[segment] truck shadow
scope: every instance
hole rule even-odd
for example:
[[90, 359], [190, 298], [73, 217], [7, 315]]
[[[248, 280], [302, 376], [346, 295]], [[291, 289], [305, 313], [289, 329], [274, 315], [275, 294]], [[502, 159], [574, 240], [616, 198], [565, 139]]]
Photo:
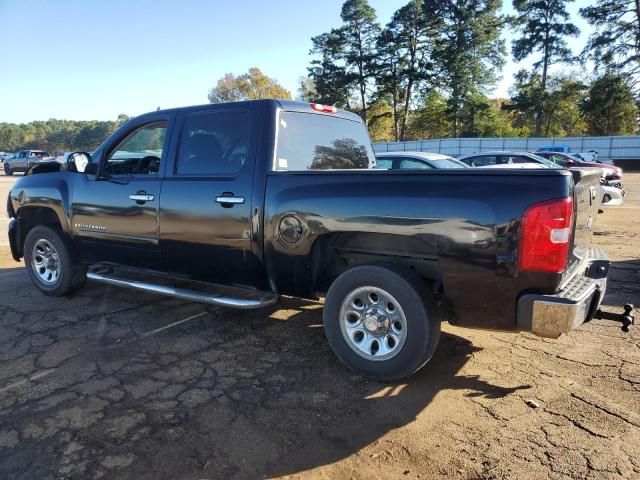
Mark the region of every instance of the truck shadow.
[[[328, 348], [318, 347], [318, 341], [324, 342], [324, 336], [318, 322], [321, 317], [320, 310], [301, 310], [287, 319], [308, 326], [306, 335], [295, 337], [311, 346], [303, 357], [313, 357], [312, 362], [304, 361], [297, 366], [305, 371], [298, 379], [287, 386], [288, 390], [269, 398], [242, 414], [242, 421], [233, 422], [225, 433], [228, 442], [216, 456], [229, 459], [234, 457], [233, 447], [242, 446], [242, 463], [239, 471], [234, 468], [221, 474], [220, 470], [202, 472], [211, 475], [223, 477], [268, 477], [295, 474], [345, 459], [377, 441], [391, 430], [408, 425], [430, 405], [436, 395], [443, 391], [462, 390], [467, 396], [498, 399], [531, 386], [525, 385], [508, 388], [492, 384], [474, 375], [461, 375], [460, 371], [474, 353], [481, 350], [466, 339], [443, 331], [438, 350], [427, 366], [405, 381], [389, 383], [370, 381], [350, 372], [338, 362]], [[304, 302], [289, 300], [282, 307], [289, 310], [304, 307]], [[251, 423], [252, 438], [246, 433], [247, 423]]]
[[634, 260], [616, 261], [612, 262], [609, 273], [606, 293], [602, 303], [605, 306], [615, 307], [620, 309], [626, 303], [633, 303], [636, 307], [640, 306], [640, 259], [632, 259]]
[[[67, 478], [87, 478], [108, 468], [105, 478], [147, 479], [166, 478], [260, 478], [296, 474], [343, 460], [382, 439], [389, 431], [411, 424], [421, 413], [437, 420], [438, 412], [425, 412], [438, 394], [455, 391], [461, 396], [501, 399], [529, 385], [504, 387], [461, 372], [474, 353], [482, 350], [466, 339], [443, 331], [437, 352], [428, 365], [404, 382], [377, 383], [350, 372], [333, 356], [324, 336], [320, 304], [287, 298], [278, 307], [250, 312], [215, 308], [203, 316], [202, 306], [182, 303], [151, 295], [136, 295], [133, 303], [122, 303], [132, 295], [127, 291], [93, 284], [73, 298], [56, 301], [24, 287], [29, 279], [9, 276], [4, 280], [18, 298], [5, 302], [6, 327], [18, 322], [24, 330], [0, 343], [0, 357], [7, 359], [6, 369], [15, 369], [38, 354], [38, 369], [50, 372], [39, 381], [53, 389], [13, 387], [11, 377], [0, 385], [12, 387], [0, 395], [0, 406], [11, 405], [0, 412], [3, 427], [26, 433], [12, 450], [0, 450], [0, 478], [43, 478], [71, 465], [78, 473]], [[187, 308], [193, 320], [170, 325], [171, 310]], [[54, 343], [31, 347], [32, 354], [18, 345], [42, 343], [44, 330]], [[134, 333], [165, 325], [171, 326], [150, 337]], [[105, 464], [105, 459], [127, 459], [122, 465]], [[73, 443], [78, 451], [70, 456], [65, 453]], [[71, 312], [86, 310], [86, 315], [74, 317]], [[50, 321], [41, 312], [56, 312]], [[108, 314], [118, 304], [118, 314]], [[35, 307], [33, 315], [22, 312]]]

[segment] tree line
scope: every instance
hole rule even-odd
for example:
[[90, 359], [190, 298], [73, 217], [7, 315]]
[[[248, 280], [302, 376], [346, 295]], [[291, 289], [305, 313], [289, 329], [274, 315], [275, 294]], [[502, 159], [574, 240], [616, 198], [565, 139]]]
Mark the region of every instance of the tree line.
[[[346, 0], [342, 7], [340, 25], [312, 38], [311, 59], [307, 74], [300, 79], [297, 97], [301, 100], [333, 105], [356, 112], [363, 118], [374, 141], [459, 137], [626, 135], [637, 133], [640, 101], [640, 0], [592, 0], [578, 13], [594, 27], [583, 50], [575, 57], [567, 44], [581, 33], [567, 12], [567, 4], [574, 0], [512, 0], [515, 15], [502, 14], [502, 0], [411, 0], [396, 11], [384, 26], [379, 23], [376, 12], [366, 0]], [[51, 151], [92, 150], [129, 117], [121, 115], [115, 121], [91, 121], [49, 120], [20, 124], [0, 123], [0, 151], [13, 151], [25, 148], [39, 148]], [[226, 74], [209, 92], [209, 101], [214, 103], [259, 98], [291, 98], [291, 93], [256, 67], [241, 75]], [[521, 69], [515, 76], [509, 99], [489, 99], [509, 54], [517, 62], [531, 58], [535, 61], [531, 69]], [[516, 33], [509, 53], [502, 34], [506, 28]], [[559, 74], [554, 65], [566, 66]]]
[[[635, 0], [595, 0], [593, 4], [580, 9], [578, 13], [595, 28], [581, 54], [575, 57], [567, 44], [581, 32], [571, 19], [566, 7], [573, 0], [513, 0], [515, 15], [501, 14], [502, 0], [412, 0], [397, 10], [385, 26], [379, 24], [375, 11], [366, 0], [346, 0], [341, 11], [341, 25], [313, 38], [308, 76], [300, 81], [299, 95], [301, 99], [334, 105], [358, 112], [368, 126], [374, 140], [398, 140], [447, 137], [508, 136], [621, 135], [637, 133], [640, 72], [640, 4]], [[534, 60], [532, 69], [518, 71], [508, 99], [489, 99], [488, 94], [495, 86], [508, 55], [502, 31], [509, 28], [516, 33], [510, 53], [516, 63], [529, 58]], [[572, 70], [550, 74], [550, 68], [559, 63]], [[588, 60], [595, 70], [587, 72]]]
[[127, 115], [122, 114], [114, 121], [80, 121], [51, 119], [46, 121], [36, 121], [24, 124], [0, 123], [0, 151], [11, 152], [23, 149], [40, 149], [48, 151], [52, 155], [66, 151], [92, 151], [114, 131], [128, 119]]

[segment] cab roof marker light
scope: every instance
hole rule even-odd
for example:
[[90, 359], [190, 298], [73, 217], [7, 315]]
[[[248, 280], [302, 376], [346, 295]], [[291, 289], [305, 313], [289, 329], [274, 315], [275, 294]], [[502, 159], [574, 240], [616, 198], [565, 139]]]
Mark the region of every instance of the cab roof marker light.
[[326, 113], [337, 113], [337, 108], [334, 106], [318, 104], [319, 103], [311, 103], [311, 108], [316, 111]]

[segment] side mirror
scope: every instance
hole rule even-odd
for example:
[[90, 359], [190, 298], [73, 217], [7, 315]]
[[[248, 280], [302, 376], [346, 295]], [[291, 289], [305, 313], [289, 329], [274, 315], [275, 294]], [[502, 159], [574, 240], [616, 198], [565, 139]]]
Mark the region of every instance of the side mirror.
[[83, 152], [73, 152], [67, 156], [66, 162], [67, 168], [70, 172], [84, 173], [87, 167], [91, 162], [91, 157], [89, 153]]

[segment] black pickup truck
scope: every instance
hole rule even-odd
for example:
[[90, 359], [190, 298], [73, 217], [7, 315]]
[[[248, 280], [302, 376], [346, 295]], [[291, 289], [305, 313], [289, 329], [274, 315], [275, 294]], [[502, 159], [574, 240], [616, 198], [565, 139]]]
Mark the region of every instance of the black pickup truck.
[[9, 237], [13, 258], [23, 259], [34, 285], [48, 295], [68, 295], [82, 286], [86, 279], [230, 307], [257, 308], [274, 304], [280, 294], [314, 299], [324, 297], [324, 328], [331, 347], [347, 366], [367, 376], [385, 380], [407, 377], [426, 363], [437, 348], [442, 318], [457, 325], [489, 329], [529, 331], [554, 338], [592, 318], [604, 294], [609, 261], [602, 251], [589, 245], [598, 208], [599, 171], [466, 169], [386, 171], [375, 169], [375, 158], [366, 128], [356, 115], [329, 106], [289, 101], [262, 100], [157, 111], [129, 120], [93, 153], [71, 153], [65, 165], [38, 166], [14, 184], [8, 199]]

